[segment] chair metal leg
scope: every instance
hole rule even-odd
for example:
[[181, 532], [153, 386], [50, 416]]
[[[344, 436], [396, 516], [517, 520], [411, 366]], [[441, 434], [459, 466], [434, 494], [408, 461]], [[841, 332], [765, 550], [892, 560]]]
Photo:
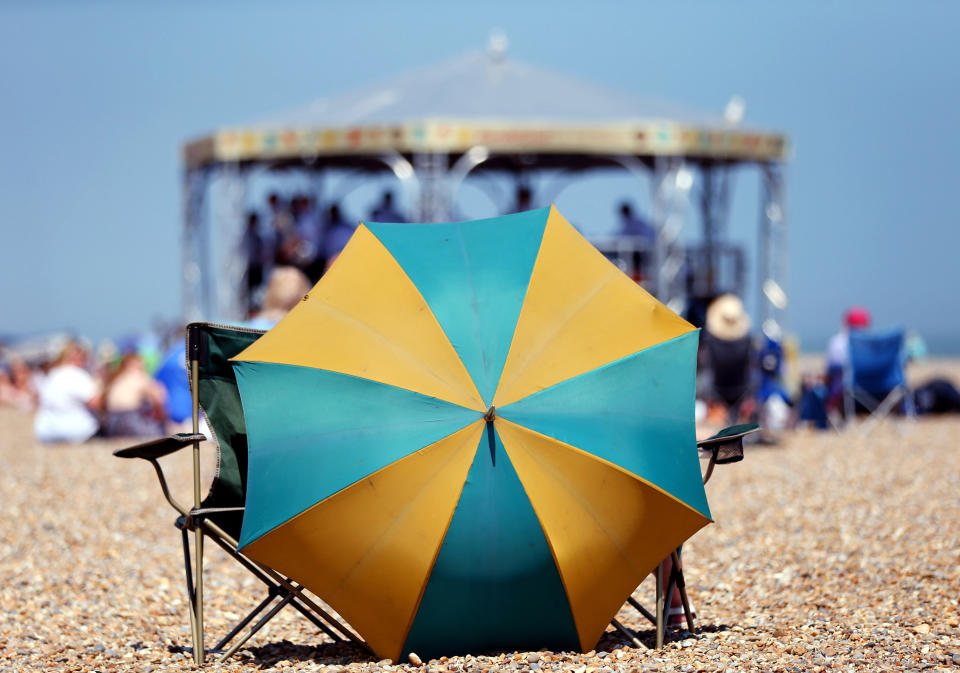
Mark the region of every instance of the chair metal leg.
[[655, 626], [657, 635], [657, 643], [656, 648], [662, 647], [667, 626], [668, 616], [667, 612], [671, 604], [674, 590], [679, 591], [684, 609], [688, 630], [694, 632], [695, 626], [688, 596], [686, 590], [681, 561], [682, 546], [671, 552], [672, 570], [665, 583], [663, 564], [658, 565], [655, 574], [657, 584], [656, 589], [656, 615], [650, 612], [632, 596], [627, 598], [627, 602], [633, 607], [645, 618]]
[[[331, 625], [344, 633], [353, 640], [361, 644], [365, 644], [318, 606], [301, 593], [298, 586], [288, 582], [288, 586], [276, 581], [262, 571], [260, 567], [252, 562], [232, 548], [217, 535], [211, 535], [211, 539], [217, 544], [229, 555], [263, 583], [272, 591], [276, 591], [278, 595], [285, 593], [293, 593], [298, 600], [293, 601], [292, 606], [335, 641], [339, 642], [345, 639], [331, 629]], [[323, 621], [319, 615], [329, 620], [329, 625]]]
[[203, 533], [198, 529], [195, 533], [195, 580], [194, 582], [195, 590], [197, 634], [197, 640], [195, 644], [194, 657], [198, 665], [203, 665], [205, 660], [203, 622], [203, 584], [202, 580], [203, 572]]
[[635, 599], [630, 595], [627, 600], [636, 610], [652, 624], [656, 625], [656, 617], [651, 613], [641, 604]]
[[904, 387], [899, 387], [888, 394], [879, 405], [877, 405], [859, 429], [861, 435], [866, 436], [873, 428], [878, 423], [889, 415], [897, 403], [906, 396]]
[[631, 641], [634, 646], [639, 648], [643, 645], [642, 643], [635, 634], [616, 619], [611, 620], [612, 625]]
[[188, 535], [186, 529], [181, 529], [185, 571], [186, 586], [190, 618], [192, 643], [195, 645], [199, 639], [197, 629], [197, 616], [196, 611], [197, 605], [192, 576], [192, 569]]
[[252, 610], [239, 622], [235, 625], [233, 629], [221, 639], [213, 649], [217, 651], [222, 651], [224, 647], [258, 615], [264, 609], [271, 603], [278, 594], [271, 591], [263, 601]]
[[680, 558], [680, 547], [672, 553], [673, 569], [671, 583], [675, 583], [680, 594], [689, 632], [694, 632], [695, 626], [686, 589]]
[[230, 657], [264, 626], [286, 605], [295, 598], [293, 594], [288, 594], [265, 615], [242, 637], [231, 646], [221, 657], [219, 661], [224, 662]]
[[[302, 587], [292, 583], [292, 590], [288, 590], [280, 584], [273, 581], [256, 566], [233, 549], [216, 535], [207, 533], [224, 551], [242, 565], [266, 586], [268, 591], [268, 596], [226, 634], [213, 649], [220, 652], [224, 646], [232, 640], [278, 596], [282, 597], [281, 603], [263, 618], [256, 628], [246, 635], [241, 643], [246, 641], [266, 624], [283, 606], [290, 604], [320, 629], [326, 633], [336, 642], [342, 642], [343, 638], [335, 632], [308, 607], [296, 599]], [[191, 557], [187, 529], [181, 529], [184, 553], [185, 571], [188, 599], [190, 606], [191, 627], [195, 636], [197, 623], [196, 615], [197, 599], [193, 577], [193, 565]], [[201, 518], [197, 518], [198, 530], [206, 522]], [[235, 653], [239, 646], [230, 648], [230, 654]], [[200, 638], [196, 637], [194, 642], [200, 642]]]
[[664, 640], [664, 629], [665, 625], [664, 604], [665, 597], [664, 595], [663, 568], [662, 563], [657, 565], [656, 574], [656, 631], [655, 648], [658, 649], [662, 648]]
[[664, 629], [665, 633], [670, 619], [670, 610], [672, 609], [673, 601], [673, 596], [675, 588], [675, 574], [672, 569], [668, 577], [666, 577], [666, 582], [664, 590], [664, 600], [665, 610]]
[[[338, 621], [303, 593], [286, 578], [267, 567], [251, 561], [237, 552], [226, 547], [226, 542], [236, 547], [236, 542], [224, 531], [212, 522], [204, 521], [203, 526], [208, 529], [212, 538], [234, 558], [252, 572], [255, 567], [258, 575], [264, 575], [270, 578], [273, 582], [294, 593], [297, 599], [339, 631], [347, 638], [364, 647], [370, 648], [365, 642], [350, 630], [341, 625]], [[342, 640], [335, 634], [329, 634], [335, 640]]]
[[[195, 579], [194, 588], [196, 599], [196, 637], [194, 643], [194, 658], [197, 665], [203, 665], [204, 661], [203, 622], [203, 542], [204, 532], [198, 525], [195, 529]], [[190, 362], [191, 367], [192, 399], [192, 422], [194, 435], [199, 434], [199, 363], [195, 357], [191, 357]], [[200, 467], [200, 441], [193, 441], [193, 468], [194, 508], [199, 509], [201, 502]]]

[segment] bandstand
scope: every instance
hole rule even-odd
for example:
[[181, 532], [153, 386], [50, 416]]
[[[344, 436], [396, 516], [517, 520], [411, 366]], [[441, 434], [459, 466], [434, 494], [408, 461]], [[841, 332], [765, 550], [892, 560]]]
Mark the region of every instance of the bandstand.
[[[732, 169], [747, 166], [758, 169], [761, 187], [757, 234], [758, 321], [766, 335], [777, 338], [785, 325], [787, 306], [787, 231], [784, 166], [790, 152], [785, 134], [744, 128], [736, 118], [698, 116], [673, 104], [618, 92], [508, 58], [504, 40], [497, 38], [489, 48], [348, 93], [330, 97], [253, 124], [221, 128], [184, 146], [185, 227], [183, 241], [184, 310], [186, 319], [243, 319], [246, 308], [240, 291], [246, 266], [238, 250], [243, 234], [250, 176], [257, 170], [298, 171], [309, 175], [321, 195], [324, 177], [345, 170], [372, 177], [392, 174], [412, 209], [410, 220], [439, 222], [454, 219], [460, 186], [485, 175], [502, 175], [519, 186], [531, 184], [530, 177], [546, 171], [558, 177], [533, 198], [536, 206], [549, 204], [565, 184], [597, 171], [623, 170], [636, 179], [637, 190], [650, 190], [651, 217], [656, 236], [650, 255], [653, 268], [643, 285], [678, 312], [723, 291], [745, 292], [743, 252], [728, 242], [727, 227]], [[629, 261], [638, 244], [627, 235], [593, 241], [608, 256]], [[695, 213], [699, 222], [699, 240], [693, 245], [681, 235]], [[504, 200], [501, 211], [513, 210], [516, 202]]]

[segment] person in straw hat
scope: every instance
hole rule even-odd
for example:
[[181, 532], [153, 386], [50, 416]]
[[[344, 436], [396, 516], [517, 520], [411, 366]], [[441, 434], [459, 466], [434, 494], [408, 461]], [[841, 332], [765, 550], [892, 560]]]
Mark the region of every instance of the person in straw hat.
[[755, 408], [753, 397], [756, 387], [753, 374], [754, 350], [752, 340], [749, 336], [751, 321], [740, 298], [732, 294], [725, 294], [716, 298], [707, 309], [705, 331], [702, 338], [703, 376], [701, 390], [708, 401], [724, 406], [729, 422], [748, 419], [753, 415]]

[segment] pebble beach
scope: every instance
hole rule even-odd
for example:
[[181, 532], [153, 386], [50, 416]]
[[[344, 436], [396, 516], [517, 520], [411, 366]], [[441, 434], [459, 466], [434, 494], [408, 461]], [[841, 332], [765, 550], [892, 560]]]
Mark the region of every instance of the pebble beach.
[[[852, 427], [839, 432], [793, 431], [774, 446], [748, 446], [744, 462], [718, 467], [706, 489], [715, 521], [684, 545], [685, 576], [697, 616], [697, 632], [670, 631], [665, 649], [638, 648], [612, 627], [591, 652], [510, 652], [425, 661], [418, 668], [409, 662], [378, 661], [357, 646], [332, 642], [292, 610], [285, 610], [229, 661], [205, 666], [210, 671], [384, 671], [479, 672], [497, 670], [609, 673], [613, 671], [960, 671], [960, 417], [885, 422], [864, 438]], [[93, 441], [81, 446], [40, 446], [33, 441], [30, 415], [0, 408], [0, 500], [4, 512], [0, 551], [0, 671], [132, 671], [146, 673], [193, 670], [178, 531], [148, 463], [112, 457], [111, 453], [126, 442]], [[258, 583], [216, 549], [206, 554], [207, 627], [210, 641], [263, 597]], [[190, 457], [188, 451], [164, 459], [183, 500], [190, 498]], [[617, 617], [652, 645], [653, 627], [627, 605]], [[653, 583], [648, 577], [634, 596], [652, 608]], [[214, 457], [208, 448], [203, 468], [212, 475]], [[947, 363], [956, 382], [960, 365]], [[529, 619], [537, 619], [537, 606], [530, 605]]]

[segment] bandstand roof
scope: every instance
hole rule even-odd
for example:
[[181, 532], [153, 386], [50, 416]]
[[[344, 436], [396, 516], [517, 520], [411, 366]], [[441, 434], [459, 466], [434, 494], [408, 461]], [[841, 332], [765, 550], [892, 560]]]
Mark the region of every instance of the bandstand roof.
[[719, 117], [702, 114], [671, 102], [613, 90], [506, 57], [504, 51], [479, 50], [436, 65], [403, 74], [389, 80], [330, 97], [247, 124], [222, 128], [184, 146], [187, 166], [227, 162], [271, 162], [307, 158], [359, 157], [394, 152], [405, 154], [428, 152], [458, 154], [480, 145], [493, 154], [677, 156], [734, 161], [783, 161], [788, 154], [785, 134], [729, 126]]

